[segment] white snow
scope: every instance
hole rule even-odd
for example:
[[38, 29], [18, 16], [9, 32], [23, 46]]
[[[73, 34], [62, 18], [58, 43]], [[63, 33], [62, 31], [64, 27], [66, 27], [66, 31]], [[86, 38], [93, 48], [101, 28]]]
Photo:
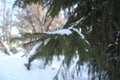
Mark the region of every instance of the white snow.
[[36, 53], [38, 49], [42, 44], [42, 42], [43, 41], [39, 42], [36, 44], [34, 46], [30, 52], [28, 56], [28, 58], [35, 54], [36, 54]]
[[82, 38], [83, 40], [85, 38], [83, 34], [82, 35], [81, 31], [77, 30], [79, 29], [73, 28], [72, 26], [67, 29], [63, 29], [50, 32], [48, 31], [43, 33], [50, 34], [55, 34], [66, 35], [64, 34], [68, 35], [72, 34], [72, 33], [71, 29], [77, 32]]
[[[57, 60], [55, 61], [54, 62], [52, 65], [48, 65], [44, 70], [43, 68], [41, 69], [40, 67], [42, 63], [40, 65], [40, 62], [36, 60], [32, 62], [31, 70], [27, 70], [27, 68], [23, 65], [27, 62], [27, 58], [25, 57], [21, 58], [23, 57], [17, 57], [20, 55], [16, 56], [18, 55], [13, 56], [15, 55], [11, 56], [5, 55], [4, 53], [0, 53], [0, 80], [52, 80], [56, 74], [59, 68], [59, 64]], [[88, 76], [87, 78], [87, 75], [85, 71], [81, 74], [83, 74], [82, 78], [70, 79], [67, 80], [87, 80]], [[84, 68], [83, 71], [85, 68], [84, 66]]]
[[60, 29], [62, 30], [58, 30], [50, 32], [44, 32], [47, 34], [55, 34], [66, 35], [64, 34], [69, 35], [73, 32], [71, 30], [67, 29]]
[[24, 65], [25, 64], [27, 60], [26, 58], [14, 57], [15, 56], [0, 55], [0, 80], [52, 80], [52, 79], [55, 75], [57, 71], [56, 69], [54, 70], [51, 69], [51, 67], [47, 67], [46, 69], [41, 69], [37, 66], [39, 65], [34, 65], [38, 63], [33, 62], [35, 63], [32, 64], [34, 64], [33, 66], [29, 72], [27, 69]]
[[75, 28], [71, 28], [78, 33], [82, 38], [83, 40], [85, 38], [83, 34], [77, 29]]

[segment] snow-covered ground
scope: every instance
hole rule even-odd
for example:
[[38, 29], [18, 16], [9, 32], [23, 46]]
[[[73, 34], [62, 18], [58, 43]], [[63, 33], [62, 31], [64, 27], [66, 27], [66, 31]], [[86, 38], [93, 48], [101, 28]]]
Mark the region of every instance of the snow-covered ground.
[[[27, 62], [27, 58], [22, 58], [18, 56], [11, 56], [3, 55], [3, 53], [0, 53], [0, 80], [52, 80], [55, 75], [56, 74], [59, 67], [60, 66], [56, 63], [58, 61], [55, 61], [55, 63], [52, 64], [54, 65], [48, 66], [44, 69], [40, 69], [40, 65], [41, 66], [39, 62], [38, 61], [34, 61], [32, 64], [31, 70], [27, 70], [27, 68], [23, 65]], [[74, 80], [87, 80], [87, 77], [86, 72], [83, 72], [83, 76], [82, 78], [74, 79]], [[73, 80], [73, 79], [69, 79], [69, 80]]]
[[45, 68], [47, 69], [41, 69], [38, 67], [40, 66], [35, 63], [32, 63], [36, 65], [32, 66], [32, 69], [28, 71], [26, 67], [23, 65], [25, 64], [27, 60], [24, 58], [16, 57], [12, 56], [0, 55], [0, 80], [52, 80], [52, 79], [56, 73], [57, 71], [58, 70], [54, 70], [50, 67]]

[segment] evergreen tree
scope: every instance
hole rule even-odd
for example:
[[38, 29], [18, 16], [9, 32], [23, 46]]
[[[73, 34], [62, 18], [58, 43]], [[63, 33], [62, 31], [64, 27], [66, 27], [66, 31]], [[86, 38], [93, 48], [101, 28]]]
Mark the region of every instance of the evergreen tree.
[[[120, 74], [119, 52], [119, 48], [120, 46], [118, 42], [116, 45], [116, 39], [118, 40], [119, 36], [117, 34], [117, 38], [113, 39], [115, 38], [114, 37], [113, 33], [119, 30], [120, 30], [120, 9], [119, 11], [120, 5], [120, 0], [16, 0], [15, 5], [17, 5], [24, 8], [27, 4], [36, 3], [34, 4], [38, 3], [43, 6], [48, 7], [48, 11], [46, 15], [46, 19], [48, 15], [54, 18], [61, 10], [65, 12], [68, 18], [66, 23], [63, 28], [65, 29], [69, 29], [72, 33], [68, 35], [64, 34], [64, 35], [55, 34], [37, 33], [24, 35], [27, 37], [33, 40], [35, 40], [31, 42], [40, 41], [44, 41], [49, 40], [46, 42], [48, 43], [43, 46], [41, 51], [34, 55], [30, 58], [30, 62], [34, 59], [38, 57], [41, 57], [45, 59], [46, 63], [48, 63], [48, 61], [52, 60], [53, 56], [55, 55], [60, 56], [58, 55], [63, 55], [65, 56], [63, 65], [67, 65], [68, 69], [72, 60], [75, 55], [79, 56], [79, 60], [78, 60], [76, 65], [76, 69], [79, 70], [79, 66], [86, 62], [89, 64], [89, 74], [93, 74], [92, 79], [93, 80], [97, 78], [100, 80], [120, 80], [119, 74]], [[84, 34], [85, 38], [82, 38], [79, 34], [79, 29], [81, 29], [81, 33]], [[109, 46], [110, 42], [113, 42], [111, 47]], [[112, 48], [114, 49], [109, 49]]]

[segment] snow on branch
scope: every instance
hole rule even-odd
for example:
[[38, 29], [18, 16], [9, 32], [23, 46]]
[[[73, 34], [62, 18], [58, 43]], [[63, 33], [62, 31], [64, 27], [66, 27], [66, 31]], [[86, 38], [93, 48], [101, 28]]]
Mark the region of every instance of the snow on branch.
[[37, 52], [41, 45], [42, 47], [43, 43], [42, 41], [40, 42], [39, 42], [33, 47], [28, 56], [29, 59], [32, 55], [33, 55], [37, 53]]
[[50, 32], [45, 32], [43, 33], [50, 34], [55, 34], [66, 35], [64, 34], [69, 35], [73, 32], [69, 29], [60, 29], [62, 30], [58, 30]]
[[[50, 32], [48, 31], [43, 33], [48, 34], [57, 34], [64, 35], [68, 35], [72, 34], [72, 30], [78, 33], [81, 37], [83, 40], [85, 38], [83, 34], [77, 29], [72, 27], [67, 28], [69, 29], [63, 29]], [[40, 49], [41, 46], [43, 46], [44, 42], [42, 41], [38, 43], [33, 47], [28, 56], [28, 58], [37, 53], [38, 49]]]
[[78, 29], [74, 28], [69, 28], [71, 29], [78, 33], [81, 37], [83, 40], [85, 37]]

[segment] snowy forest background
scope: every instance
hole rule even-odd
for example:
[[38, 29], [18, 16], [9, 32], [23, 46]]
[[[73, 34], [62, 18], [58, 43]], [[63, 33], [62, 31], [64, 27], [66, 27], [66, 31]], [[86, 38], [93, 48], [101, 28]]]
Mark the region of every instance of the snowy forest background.
[[120, 22], [120, 1], [118, 0], [78, 0], [71, 1], [67, 0], [57, 0], [59, 1], [51, 0], [30, 0], [32, 1], [24, 0], [0, 0], [0, 58], [0, 65], [2, 65], [0, 68], [0, 80], [58, 80], [120, 80]]

